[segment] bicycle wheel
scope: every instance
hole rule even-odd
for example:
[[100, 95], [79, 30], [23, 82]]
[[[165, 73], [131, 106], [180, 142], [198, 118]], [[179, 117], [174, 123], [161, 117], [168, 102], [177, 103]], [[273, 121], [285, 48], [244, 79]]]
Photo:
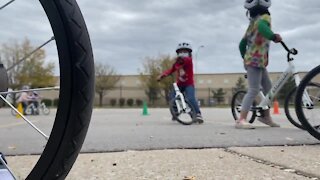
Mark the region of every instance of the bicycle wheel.
[[294, 109], [294, 105], [296, 93], [297, 88], [293, 88], [287, 96], [285, 100], [284, 107], [285, 113], [287, 118], [291, 123], [292, 124], [296, 127], [300, 129], [305, 130], [305, 128], [304, 128], [296, 115], [296, 113]]
[[[246, 95], [246, 91], [238, 91], [233, 95], [231, 105], [232, 114], [235, 121], [237, 121], [240, 117], [241, 107], [243, 100], [244, 96]], [[253, 123], [255, 121], [256, 115], [257, 115], [255, 110], [254, 109], [250, 111], [248, 115], [249, 119], [249, 123]], [[254, 101], [252, 107], [252, 108], [256, 107], [256, 101]]]
[[90, 41], [87, 29], [83, 18], [79, 8], [75, 0], [40, 0], [50, 22], [55, 38], [59, 57], [60, 75], [60, 85], [59, 102], [56, 116], [49, 140], [39, 160], [27, 178], [31, 180], [36, 179], [64, 179], [67, 175], [76, 159], [79, 153], [87, 132], [92, 113], [94, 89], [94, 72], [93, 55]]
[[17, 115], [16, 110], [15, 112], [12, 108], [11, 111], [11, 115], [16, 116]]
[[79, 8], [75, 0], [39, 0], [49, 20], [56, 42], [57, 52], [59, 61], [60, 77], [59, 101], [50, 136], [40, 157], [36, 164], [29, 173], [25, 175], [27, 180], [44, 179], [65, 179], [76, 159], [79, 153], [85, 138], [90, 121], [92, 112], [94, 92], [94, 70], [93, 55], [89, 37], [85, 23]]
[[42, 113], [45, 115], [49, 115], [50, 113], [50, 109], [46, 107], [42, 108]]
[[33, 115], [33, 112], [35, 108], [31, 105], [28, 105], [25, 111], [26, 115]]
[[177, 106], [176, 103], [180, 103], [181, 100], [177, 98], [173, 98], [169, 103], [170, 111], [174, 119], [178, 121], [180, 123], [184, 125], [190, 125], [193, 123], [196, 116], [196, 113], [194, 108], [191, 103], [187, 100], [185, 101], [187, 106], [186, 111], [178, 112]]
[[[295, 106], [297, 115], [300, 121], [307, 131], [313, 136], [319, 140], [320, 140], [320, 66], [318, 66], [308, 73], [305, 77], [301, 82], [297, 90], [297, 93], [295, 101]], [[305, 107], [303, 105], [303, 98], [304, 92], [307, 92], [312, 101], [312, 105]]]

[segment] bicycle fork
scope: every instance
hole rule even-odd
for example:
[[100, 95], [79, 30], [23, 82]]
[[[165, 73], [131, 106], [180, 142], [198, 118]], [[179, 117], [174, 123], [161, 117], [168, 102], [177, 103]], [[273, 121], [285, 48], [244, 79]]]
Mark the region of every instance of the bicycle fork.
[[186, 112], [187, 106], [185, 100], [185, 99], [179, 88], [175, 82], [173, 85], [176, 95], [177, 98], [178, 96], [179, 100], [175, 100], [175, 101], [177, 108], [177, 109], [179, 113], [183, 111]]

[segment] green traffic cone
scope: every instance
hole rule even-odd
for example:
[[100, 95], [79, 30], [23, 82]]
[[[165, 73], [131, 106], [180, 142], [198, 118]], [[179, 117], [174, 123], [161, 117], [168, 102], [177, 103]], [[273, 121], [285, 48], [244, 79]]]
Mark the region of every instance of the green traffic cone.
[[144, 100], [143, 105], [143, 111], [142, 115], [144, 116], [149, 115], [148, 110], [147, 104]]

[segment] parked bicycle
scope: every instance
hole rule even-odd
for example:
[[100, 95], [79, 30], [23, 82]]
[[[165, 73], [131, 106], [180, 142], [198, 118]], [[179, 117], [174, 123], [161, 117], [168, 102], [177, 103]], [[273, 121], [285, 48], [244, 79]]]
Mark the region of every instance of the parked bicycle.
[[[296, 87], [300, 84], [301, 79], [295, 68], [294, 62], [294, 58], [290, 57], [293, 55], [297, 55], [298, 51], [294, 48], [290, 49], [287, 46], [284, 42], [281, 42], [282, 45], [287, 52], [287, 57], [288, 67], [274, 84], [270, 91], [265, 95], [260, 90], [259, 96], [253, 103], [250, 112], [250, 116], [249, 122], [252, 123], [254, 122], [256, 117], [264, 117], [263, 111], [269, 109], [270, 109], [271, 104], [275, 97], [282, 88], [287, 81], [293, 76], [295, 83]], [[294, 100], [296, 89], [294, 87], [288, 94], [285, 101], [284, 107], [286, 116], [291, 123], [295, 126], [301, 129], [304, 129], [304, 126], [299, 122], [298, 118], [294, 118], [294, 114], [295, 112], [293, 108], [291, 108], [290, 103]], [[247, 91], [237, 91], [232, 98], [231, 109], [232, 107], [232, 113], [235, 120], [238, 120], [241, 110], [241, 105], [244, 97]], [[304, 101], [309, 102], [311, 101], [307, 92], [304, 92]]]
[[[48, 115], [50, 114], [50, 110], [46, 105], [44, 102], [41, 102], [38, 106], [38, 107], [33, 103], [31, 103], [27, 106], [25, 112], [24, 110], [25, 114], [26, 115], [40, 115], [38, 114]], [[17, 114], [17, 112], [13, 109], [11, 109], [11, 114], [14, 116], [18, 115]]]
[[[301, 123], [310, 134], [319, 140], [320, 140], [320, 65], [309, 72], [304, 78], [301, 82], [297, 90], [295, 102], [295, 105], [296, 113]], [[306, 94], [309, 94], [309, 97], [306, 97]], [[310, 102], [309, 100], [308, 98], [310, 98]], [[305, 100], [308, 99], [308, 101]]]

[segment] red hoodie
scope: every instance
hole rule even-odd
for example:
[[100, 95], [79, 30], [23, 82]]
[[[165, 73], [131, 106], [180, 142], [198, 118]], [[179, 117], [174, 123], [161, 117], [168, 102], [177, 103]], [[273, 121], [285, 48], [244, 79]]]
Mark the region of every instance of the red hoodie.
[[167, 76], [177, 71], [177, 85], [180, 86], [184, 87], [185, 86], [190, 86], [190, 85], [194, 86], [194, 79], [193, 66], [193, 62], [191, 57], [183, 57], [185, 58], [178, 57], [173, 65], [171, 69], [169, 69], [164, 72], [163, 72], [162, 76]]

